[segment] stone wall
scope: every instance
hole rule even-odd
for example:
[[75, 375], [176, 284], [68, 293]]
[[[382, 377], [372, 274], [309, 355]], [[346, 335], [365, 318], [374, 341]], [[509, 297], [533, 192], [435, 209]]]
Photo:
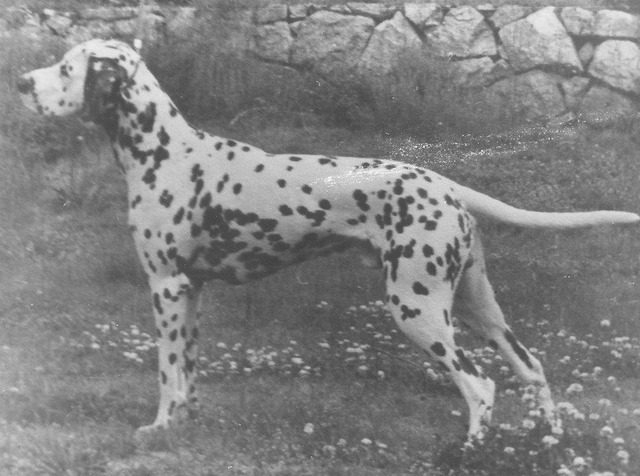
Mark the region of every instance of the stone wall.
[[3, 12], [0, 21], [1, 35], [24, 34], [40, 37], [57, 34], [72, 44], [92, 37], [141, 38], [149, 44], [184, 40], [196, 34], [217, 38], [219, 47], [254, 56], [267, 63], [283, 65], [301, 71], [312, 71], [332, 82], [357, 81], [374, 89], [398, 76], [403, 63], [400, 59], [425, 54], [447, 60], [456, 85], [465, 88], [480, 88], [528, 119], [550, 119], [561, 122], [580, 116], [589, 121], [598, 121], [636, 112], [640, 98], [640, 17], [629, 13], [605, 9], [596, 11], [575, 7], [535, 9], [516, 5], [443, 7], [435, 3], [409, 3], [393, 5], [354, 2], [330, 7], [276, 4], [253, 11], [228, 9], [219, 12], [219, 28], [200, 20], [204, 13], [192, 8], [88, 8], [72, 13], [49, 10], [34, 12], [18, 8]]

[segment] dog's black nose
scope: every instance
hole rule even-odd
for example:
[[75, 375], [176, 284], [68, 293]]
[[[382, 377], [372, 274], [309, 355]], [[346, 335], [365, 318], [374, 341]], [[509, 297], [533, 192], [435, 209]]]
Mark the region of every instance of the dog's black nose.
[[34, 87], [34, 82], [33, 78], [26, 78], [22, 75], [17, 81], [16, 85], [18, 90], [21, 94], [27, 94], [33, 91]]

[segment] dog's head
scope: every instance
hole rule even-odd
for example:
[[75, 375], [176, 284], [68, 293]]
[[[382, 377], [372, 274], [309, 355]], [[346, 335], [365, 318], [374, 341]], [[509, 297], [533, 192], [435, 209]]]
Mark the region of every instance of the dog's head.
[[65, 116], [82, 111], [91, 119], [98, 122], [110, 108], [117, 107], [122, 88], [130, 81], [140, 62], [140, 55], [126, 44], [118, 41], [90, 40], [74, 47], [66, 53], [60, 62], [49, 67], [32, 71], [21, 76], [17, 82], [17, 88], [26, 107], [31, 110], [47, 116]]

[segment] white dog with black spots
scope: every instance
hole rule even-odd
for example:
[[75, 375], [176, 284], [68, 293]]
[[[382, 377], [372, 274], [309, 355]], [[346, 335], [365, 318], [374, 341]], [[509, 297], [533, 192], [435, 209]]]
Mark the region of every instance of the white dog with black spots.
[[133, 48], [119, 41], [90, 40], [69, 50], [58, 64], [22, 75], [16, 84], [27, 108], [49, 117], [83, 112], [104, 127], [128, 185], [129, 220], [139, 255], [151, 289], [159, 346], [160, 399], [156, 420], [141, 431], [167, 427], [197, 409], [196, 381], [199, 299], [204, 281], [215, 279], [238, 284], [270, 274], [286, 266], [326, 253], [357, 247], [382, 268], [386, 283], [386, 303], [400, 329], [418, 346], [439, 362], [460, 390], [469, 407], [468, 435], [481, 435], [483, 423], [489, 421], [494, 403], [494, 384], [465, 355], [455, 342], [451, 316], [454, 294], [466, 301], [470, 313], [465, 322], [509, 363], [523, 383], [536, 387], [539, 407], [550, 420], [554, 418], [554, 403], [540, 362], [516, 339], [503, 317], [486, 274], [484, 257], [473, 213], [518, 226], [564, 229], [600, 225], [638, 223], [640, 217], [632, 213], [609, 211], [573, 213], [545, 213], [520, 210], [465, 187], [424, 168], [388, 160], [308, 155], [272, 155], [252, 146], [197, 130], [188, 124]]

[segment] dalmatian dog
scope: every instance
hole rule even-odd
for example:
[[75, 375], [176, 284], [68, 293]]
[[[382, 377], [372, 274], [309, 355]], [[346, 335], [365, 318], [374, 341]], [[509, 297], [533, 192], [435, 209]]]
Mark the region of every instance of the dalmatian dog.
[[273, 155], [247, 144], [209, 134], [189, 125], [133, 48], [119, 41], [90, 40], [70, 49], [58, 64], [22, 75], [16, 85], [26, 107], [45, 116], [65, 116], [80, 112], [104, 127], [128, 185], [129, 219], [138, 254], [149, 281], [159, 344], [159, 405], [156, 420], [139, 431], [165, 428], [185, 418], [197, 409], [196, 381], [199, 299], [204, 282], [215, 279], [238, 284], [267, 275], [292, 264], [331, 252], [358, 247], [381, 268], [386, 282], [386, 304], [401, 330], [443, 368], [459, 388], [469, 408], [469, 435], [480, 435], [494, 405], [494, 385], [454, 342], [451, 311], [455, 294], [466, 302], [471, 313], [465, 322], [510, 364], [523, 383], [536, 387], [537, 404], [551, 420], [555, 409], [541, 363], [522, 345], [506, 323], [489, 282], [474, 214], [522, 227], [565, 229], [602, 225], [639, 223], [638, 214], [613, 211], [570, 213], [544, 213], [518, 209], [456, 183], [425, 168], [389, 160], [309, 155]]

